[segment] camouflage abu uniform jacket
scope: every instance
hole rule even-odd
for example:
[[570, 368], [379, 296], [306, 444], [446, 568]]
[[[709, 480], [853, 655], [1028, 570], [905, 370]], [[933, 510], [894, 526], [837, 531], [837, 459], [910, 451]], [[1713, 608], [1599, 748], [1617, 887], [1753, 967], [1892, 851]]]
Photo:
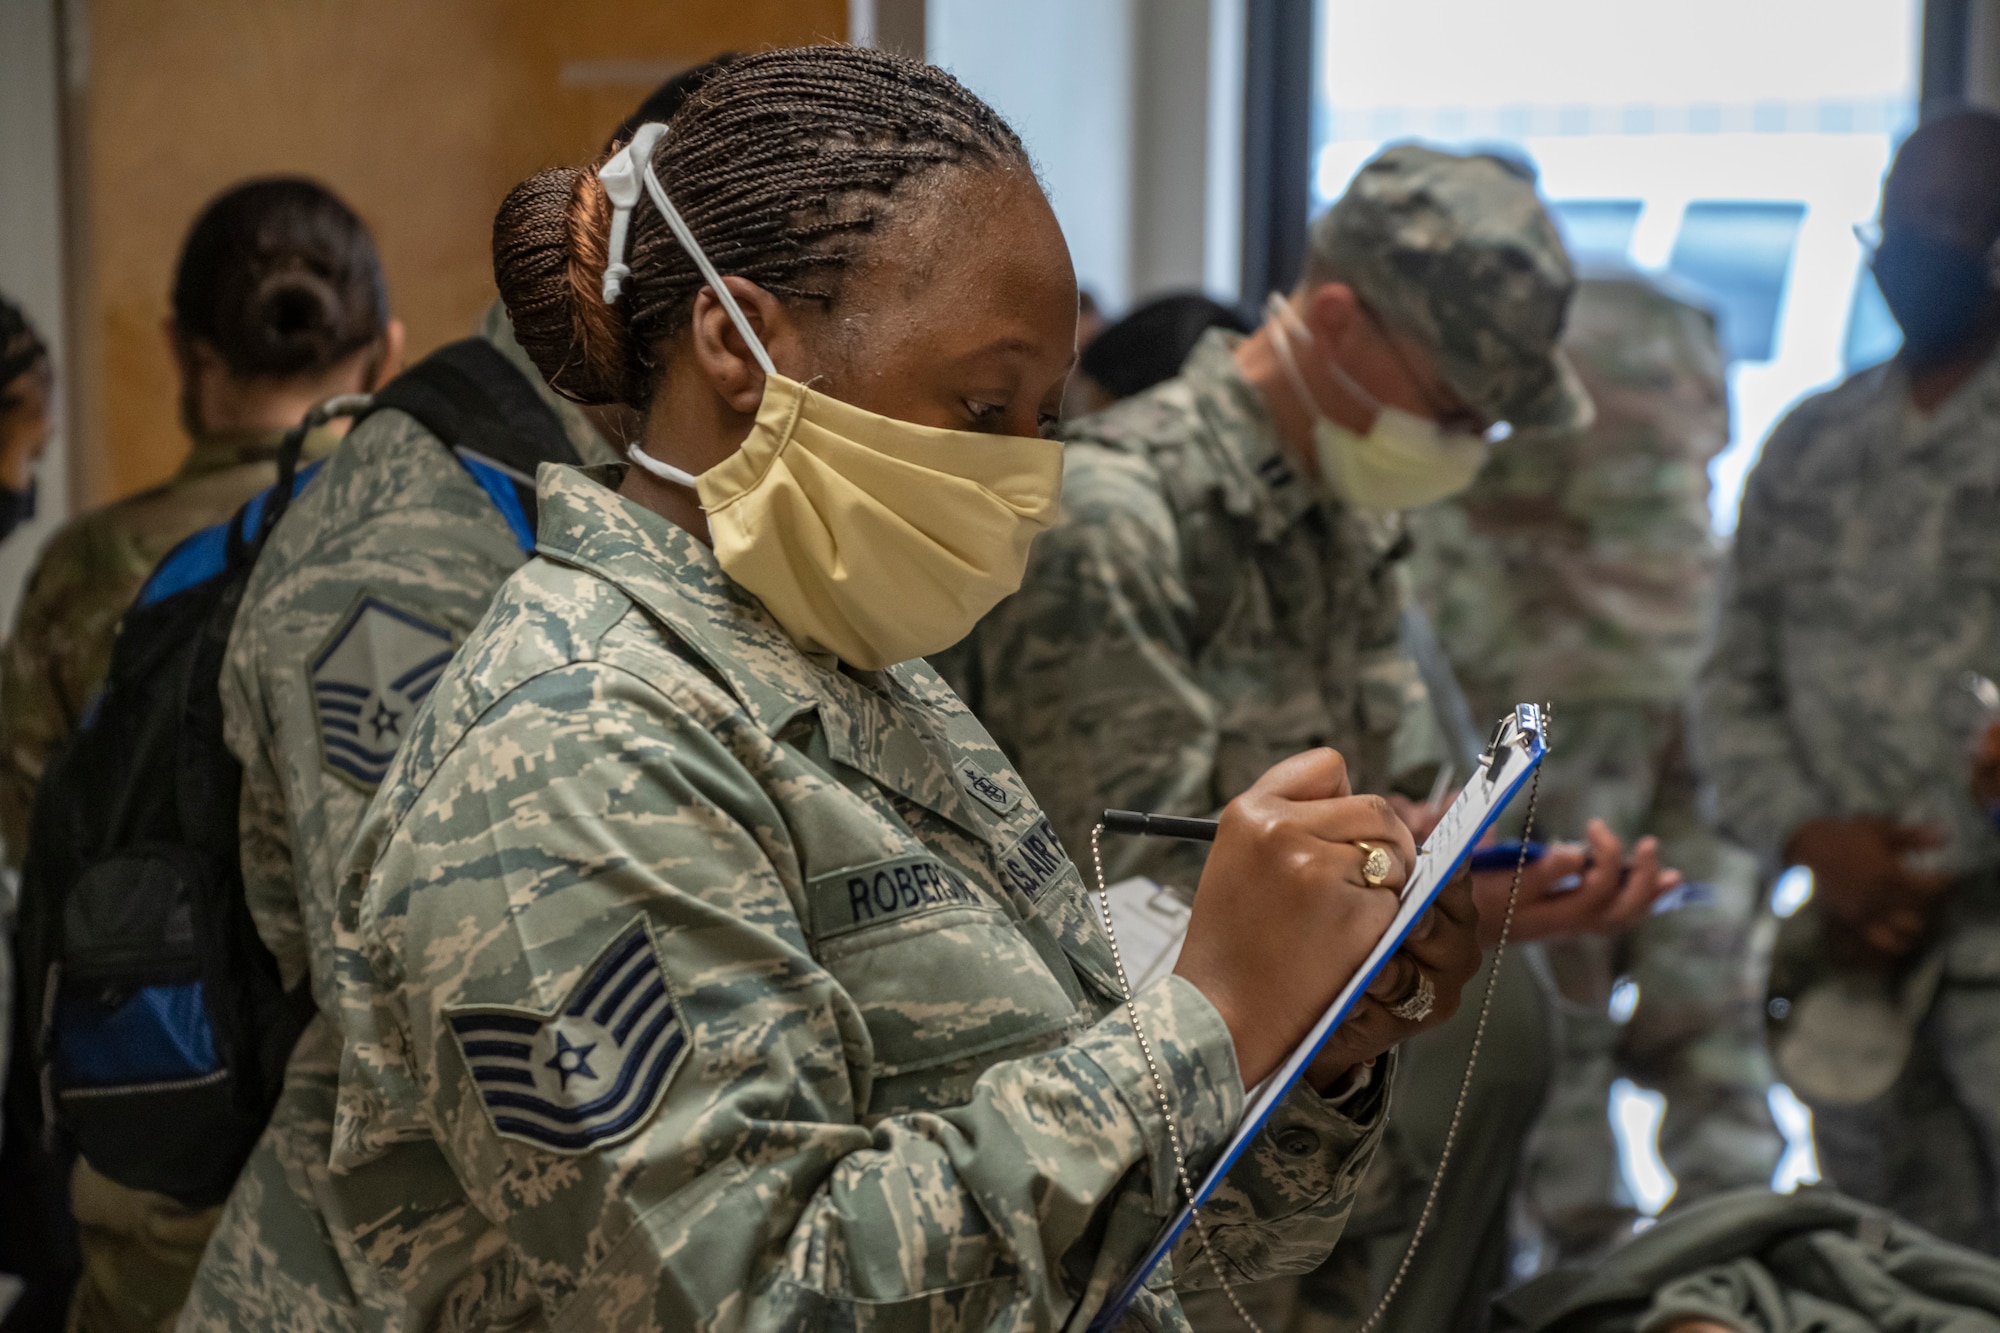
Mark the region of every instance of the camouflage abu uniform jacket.
[[1799, 405], [1775, 428], [1747, 482], [1716, 642], [1701, 672], [1697, 704], [1702, 757], [1716, 788], [1721, 824], [1775, 865], [1793, 831], [1806, 819], [1871, 814], [1945, 826], [1951, 836], [1940, 866], [1969, 873], [2000, 865], [2000, 838], [1968, 796], [1968, 744], [1982, 718], [1960, 678], [1967, 669], [2000, 676], [2000, 353], [1927, 418], [1910, 405], [1907, 375], [1898, 360], [1865, 371]]
[[[252, 912], [289, 985], [309, 972], [323, 1016], [303, 1036], [288, 1072], [286, 1093], [223, 1215], [183, 1317], [183, 1327], [304, 1328], [395, 1327], [401, 1302], [372, 1278], [342, 1222], [391, 1204], [344, 1192], [327, 1175], [339, 1041], [334, 1025], [333, 914], [340, 861], [387, 761], [343, 751], [322, 717], [339, 717], [342, 684], [377, 679], [381, 713], [358, 718], [358, 739], [392, 750], [407, 733], [414, 705], [453, 647], [471, 631], [500, 585], [526, 558], [499, 509], [443, 445], [411, 417], [391, 409], [362, 424], [292, 505], [258, 562], [235, 622], [221, 684], [228, 744], [245, 767], [241, 814], [243, 875]], [[516, 365], [559, 416], [574, 448], [586, 459], [604, 460], [610, 449], [576, 408], [546, 389], [495, 304], [479, 331]], [[392, 682], [420, 667], [422, 672], [398, 688]]]
[[[1143, 1247], [1177, 1194], [1165, 1126], [1078, 873], [984, 730], [921, 661], [859, 676], [803, 655], [693, 537], [610, 490], [623, 471], [541, 470], [540, 558], [515, 575], [433, 693], [358, 834], [340, 904], [347, 1034], [334, 1166], [354, 1179], [389, 1171], [407, 1196], [429, 1200], [459, 1189], [486, 1231], [432, 1233], [429, 1204], [361, 1239], [425, 1324], [615, 1328], [1077, 1328]], [[1288, 1100], [1213, 1210], [1217, 1245], [1240, 1276], [1313, 1264], [1336, 1238], [1381, 1123], [1380, 1095], [1364, 1091], [1365, 1123], [1307, 1092]], [[1199, 1162], [1221, 1142], [1245, 1101], [1228, 1031], [1199, 991], [1175, 978], [1137, 999], [1188, 1151]], [[1178, 1302], [1158, 1289], [1136, 1311], [1146, 1324], [1178, 1326]], [[442, 1156], [426, 1178], [396, 1156], [414, 1142]], [[1182, 1254], [1181, 1280], [1213, 1280]]]
[[1956, 874], [1931, 942], [1893, 981], [1841, 965], [1822, 935], [1815, 903], [1782, 922], [1772, 954], [1771, 1050], [1781, 1077], [1812, 1109], [1821, 1166], [1843, 1191], [1894, 1210], [1946, 1239], [2000, 1253], [2000, 839], [1968, 794], [1970, 740], [1986, 721], [1964, 683], [1964, 672], [2000, 673], [2000, 352], [1929, 415], [1915, 410], [1899, 360], [1864, 371], [1799, 406], [1775, 428], [1747, 485], [1714, 648], [1698, 678], [1697, 731], [1724, 829], [1776, 864], [1795, 828], [1810, 818], [1873, 815], [1946, 829], [1948, 842], [1917, 862]]
[[[1065, 844], [1088, 847], [1090, 830], [1106, 807], [1210, 816], [1281, 759], [1321, 744], [1337, 748], [1348, 761], [1356, 790], [1382, 790], [1392, 776], [1391, 745], [1406, 714], [1427, 712], [1428, 699], [1399, 639], [1398, 522], [1325, 499], [1291, 467], [1258, 391], [1241, 376], [1231, 353], [1239, 337], [1213, 330], [1196, 346], [1179, 377], [1066, 426], [1065, 521], [1037, 539], [1023, 588], [988, 615], [969, 640], [935, 660], [1047, 806]], [[1116, 838], [1105, 843], [1110, 877], [1141, 873], [1191, 889], [1199, 878], [1203, 848], [1161, 840]]]
[[[15, 629], [0, 659], [0, 832], [9, 864], [20, 865], [35, 789], [50, 757], [77, 725], [108, 670], [118, 622], [158, 560], [188, 535], [227, 519], [253, 495], [271, 485], [282, 431], [199, 436], [172, 480], [73, 519], [58, 531], [39, 559], [28, 584]], [[307, 442], [309, 456], [330, 452], [335, 437], [322, 433]]]

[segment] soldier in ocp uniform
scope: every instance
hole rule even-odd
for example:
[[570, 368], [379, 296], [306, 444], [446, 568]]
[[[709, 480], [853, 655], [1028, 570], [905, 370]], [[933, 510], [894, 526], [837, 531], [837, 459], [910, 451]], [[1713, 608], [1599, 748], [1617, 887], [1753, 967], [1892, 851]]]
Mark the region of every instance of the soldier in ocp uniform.
[[[338, 919], [345, 1048], [333, 1167], [348, 1185], [423, 1201], [352, 1237], [425, 1322], [626, 1327], [1039, 1326], [1086, 1322], [1178, 1198], [1177, 1162], [1199, 1173], [1259, 1080], [1355, 967], [1414, 855], [1408, 835], [1379, 800], [1350, 798], [1339, 757], [1322, 749], [1282, 763], [1227, 814], [1178, 976], [1126, 1003], [1072, 860], [1003, 755], [918, 655], [951, 642], [1018, 580], [1028, 541], [1056, 512], [1061, 449], [1047, 439], [1074, 351], [1076, 296], [1063, 241], [1018, 140], [989, 109], [936, 68], [870, 50], [825, 46], [752, 55], [716, 75], [665, 128], [647, 126], [603, 174], [547, 171], [514, 191], [496, 223], [497, 275], [519, 338], [565, 393], [649, 409], [632, 467], [542, 472], [540, 556], [512, 578], [421, 709], [353, 846]], [[1311, 1264], [1335, 1237], [1382, 1121], [1381, 1085], [1368, 1062], [1411, 1028], [1370, 999], [1232, 1173], [1206, 1232], [1220, 1260], [1185, 1245], [1139, 1298], [1138, 1319], [1178, 1326], [1176, 1288]], [[1450, 892], [1382, 980], [1386, 1000], [1424, 992], [1446, 1011], [1475, 960], [1464, 890]]]
[[[402, 325], [391, 318], [379, 258], [367, 227], [335, 194], [311, 180], [280, 178], [240, 184], [209, 203], [190, 231], [177, 264], [167, 331], [180, 376], [180, 411], [193, 447], [173, 480], [72, 520], [53, 537], [31, 576], [14, 633], [0, 662], [0, 831], [14, 865], [22, 857], [35, 787], [51, 755], [76, 726], [107, 672], [118, 621], [157, 561], [186, 536], [225, 519], [275, 479], [274, 461], [282, 435], [311, 404], [331, 395], [375, 388], [391, 373], [402, 349]], [[80, 1330], [156, 1330], [178, 1310], [217, 1214], [115, 1184], [79, 1160], [70, 1185], [86, 1262], [71, 1314]], [[323, 431], [307, 442], [315, 456], [332, 449], [336, 436]]]
[[1773, 955], [1769, 1012], [1777, 1073], [1811, 1108], [1822, 1170], [1844, 1192], [1891, 1209], [1948, 1240], [2000, 1254], [2000, 836], [1967, 789], [1973, 738], [1986, 719], [1966, 674], [2000, 675], [2000, 264], [2000, 116], [1970, 109], [1926, 120], [1902, 145], [1885, 183], [1873, 273], [1905, 339], [1897, 356], [1799, 404], [1773, 431], [1747, 483], [1715, 641], [1700, 674], [1696, 713], [1700, 755], [1715, 784], [1720, 825], [1776, 867], [1802, 863], [1814, 872], [1813, 901], [1782, 923]]
[[[1678, 1182], [1677, 1204], [1769, 1179], [1782, 1148], [1765, 1103], [1771, 1078], [1762, 1036], [1762, 970], [1750, 947], [1760, 888], [1754, 859], [1704, 828], [1684, 719], [1721, 552], [1708, 523], [1708, 463], [1729, 441], [1727, 382], [1713, 315], [1690, 299], [1638, 273], [1604, 272], [1580, 280], [1563, 343], [1599, 410], [1587, 431], [1525, 433], [1497, 451], [1468, 492], [1410, 515], [1412, 583], [1476, 712], [1486, 714], [1517, 698], [1557, 699], [1556, 742], [1542, 772], [1540, 827], [1561, 836], [1600, 816], [1622, 840], [1658, 834], [1665, 858], [1693, 883], [1675, 910], [1650, 916], [1621, 939], [1592, 937], [1546, 942], [1566, 1039], [1554, 1089], [1531, 1146], [1522, 1202], [1550, 1261], [1581, 1258], [1629, 1235], [1638, 1212], [1623, 1189], [1605, 1108], [1612, 1079], [1622, 1073], [1667, 1095], [1660, 1153]], [[1615, 977], [1637, 984], [1637, 1009], [1622, 1023], [1607, 1012]]]

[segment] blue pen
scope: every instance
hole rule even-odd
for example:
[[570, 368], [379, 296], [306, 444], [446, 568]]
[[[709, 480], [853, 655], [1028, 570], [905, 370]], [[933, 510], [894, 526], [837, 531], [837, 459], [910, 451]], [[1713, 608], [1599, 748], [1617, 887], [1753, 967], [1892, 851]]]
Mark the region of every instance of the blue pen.
[[1522, 859], [1524, 844], [1517, 840], [1509, 840], [1474, 849], [1469, 858], [1469, 869], [1475, 873], [1494, 871], [1510, 871], [1520, 864], [1535, 864], [1546, 854], [1546, 845], [1538, 841], [1530, 841], [1525, 844], [1526, 858]]

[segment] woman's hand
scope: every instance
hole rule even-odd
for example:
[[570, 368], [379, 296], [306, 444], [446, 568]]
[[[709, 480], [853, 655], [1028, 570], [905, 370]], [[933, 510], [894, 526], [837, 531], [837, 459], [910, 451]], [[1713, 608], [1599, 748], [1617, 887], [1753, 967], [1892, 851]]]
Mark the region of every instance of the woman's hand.
[[[1318, 749], [1282, 761], [1226, 807], [1196, 895], [1187, 934], [1175, 971], [1203, 991], [1229, 1028], [1246, 1088], [1262, 1080], [1303, 1037], [1358, 968], [1395, 916], [1399, 891], [1414, 864], [1415, 849], [1408, 830], [1381, 797], [1352, 795], [1344, 760], [1331, 749]], [[1390, 864], [1380, 886], [1364, 879], [1365, 845], [1385, 851]]]
[[[1679, 872], [1660, 867], [1657, 838], [1641, 837], [1627, 863], [1621, 843], [1602, 820], [1594, 819], [1588, 824], [1585, 844], [1552, 844], [1540, 859], [1523, 869], [1509, 939], [1520, 942], [1587, 934], [1616, 935], [1644, 918], [1660, 896], [1682, 882]], [[1473, 877], [1482, 947], [1494, 947], [1499, 941], [1514, 873], [1512, 868], [1479, 873]], [[1556, 887], [1575, 877], [1575, 887]]]
[[[1481, 958], [1471, 876], [1463, 872], [1446, 885], [1430, 908], [1418, 921], [1401, 948], [1389, 960], [1308, 1069], [1306, 1080], [1322, 1093], [1354, 1066], [1374, 1059], [1419, 1032], [1445, 1023], [1459, 1010], [1462, 990], [1479, 969]], [[1406, 1014], [1423, 1008], [1419, 998], [1425, 982], [1430, 986], [1430, 1008], [1419, 1018], [1404, 1017], [1396, 1012], [1400, 1006]]]

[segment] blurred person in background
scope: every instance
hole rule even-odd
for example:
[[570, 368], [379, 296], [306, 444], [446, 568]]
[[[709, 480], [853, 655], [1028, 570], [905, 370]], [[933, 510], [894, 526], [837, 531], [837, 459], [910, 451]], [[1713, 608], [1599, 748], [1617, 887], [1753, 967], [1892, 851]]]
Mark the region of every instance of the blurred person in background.
[[[54, 535], [29, 578], [16, 627], [0, 661], [0, 829], [10, 864], [20, 864], [34, 790], [50, 755], [73, 728], [104, 676], [118, 619], [160, 557], [190, 534], [230, 516], [246, 499], [271, 484], [278, 441], [312, 404], [336, 393], [365, 391], [386, 381], [400, 358], [404, 329], [391, 315], [375, 242], [362, 220], [329, 189], [305, 179], [267, 179], [237, 185], [211, 202], [193, 224], [179, 257], [165, 332], [179, 378], [179, 410], [192, 447], [172, 480], [73, 519]], [[333, 447], [330, 433], [312, 442], [315, 455]]]
[[[34, 471], [51, 438], [55, 415], [53, 366], [45, 344], [17, 305], [0, 295], [0, 541], [33, 515], [35, 499]], [[0, 881], [0, 1085], [4, 1085], [10, 1057], [14, 986], [13, 947], [15, 917], [15, 886], [10, 879]], [[9, 1238], [0, 1238], [0, 1253], [12, 1253]], [[0, 1153], [5, 1150], [4, 1125], [0, 1125]], [[1, 1168], [0, 1181], [11, 1178]]]
[[[1494, 421], [1570, 430], [1590, 419], [1589, 399], [1557, 347], [1574, 284], [1568, 258], [1531, 182], [1511, 164], [1405, 145], [1385, 151], [1316, 222], [1300, 287], [1271, 301], [1265, 324], [1247, 338], [1217, 327], [1201, 333], [1177, 376], [1066, 427], [1065, 521], [1038, 539], [1021, 592], [998, 605], [967, 641], [933, 658], [1039, 792], [1064, 843], [1082, 847], [1106, 807], [1207, 816], [1243, 789], [1271, 757], [1323, 743], [1346, 755], [1358, 790], [1424, 796], [1438, 770], [1429, 696], [1401, 641], [1403, 531], [1399, 511], [1460, 489], [1477, 474]], [[1511, 1035], [1489, 1050], [1464, 1134], [1422, 1267], [1406, 1286], [1400, 1318], [1417, 1328], [1455, 1327], [1453, 1310], [1480, 1310], [1505, 1273], [1505, 1205], [1519, 1152], [1547, 1084], [1550, 1055], [1537, 987], [1516, 959], [1504, 976], [1494, 1021]], [[1377, 1239], [1407, 1226], [1437, 1159], [1426, 1116], [1448, 1117], [1479, 1005], [1476, 999], [1455, 1019], [1408, 1043], [1384, 1070], [1399, 1106], [1333, 1260], [1309, 1277], [1261, 1284], [1249, 1296], [1267, 1326], [1362, 1317], [1379, 1282], [1371, 1267]], [[1512, 939], [1622, 927], [1675, 882], [1649, 840], [1635, 847], [1628, 875], [1623, 845], [1600, 823], [1583, 846], [1557, 848], [1524, 878]], [[1140, 873], [1185, 891], [1198, 882], [1205, 850], [1197, 844], [1111, 838], [1103, 847], [1109, 879]], [[1483, 943], [1496, 942], [1512, 874], [1476, 876]], [[1236, 1315], [1206, 1293], [1188, 1304], [1197, 1328], [1224, 1329]], [[1410, 801], [1402, 806], [1421, 837], [1437, 816]], [[1411, 1067], [1430, 1070], [1439, 1087], [1407, 1088]], [[1555, 883], [1585, 869], [1578, 892], [1554, 895]]]
[[1210, 328], [1222, 328], [1246, 336], [1252, 329], [1237, 311], [1197, 293], [1179, 293], [1156, 297], [1098, 331], [1086, 342], [1080, 325], [1078, 374], [1082, 381], [1087, 412], [1095, 412], [1177, 375], [1203, 334]]
[[45, 345], [17, 305], [0, 295], [0, 541], [4, 539], [35, 513], [34, 469], [46, 449], [54, 428], [56, 407], [53, 365]]
[[[1076, 345], [1079, 352], [1091, 344], [1108, 324], [1095, 296], [1087, 289], [1080, 288], [1078, 295], [1078, 313]], [[1095, 409], [1090, 404], [1090, 385], [1083, 377], [1073, 374], [1066, 388], [1060, 415], [1064, 419], [1070, 419]]]
[[[337, 864], [376, 788], [386, 757], [356, 763], [320, 706], [320, 686], [331, 681], [366, 692], [368, 712], [381, 703], [387, 725], [369, 732], [370, 745], [392, 753], [407, 734], [414, 698], [391, 682], [430, 660], [434, 680], [438, 653], [465, 640], [506, 578], [528, 558], [520, 539], [533, 529], [532, 462], [520, 457], [514, 490], [529, 497], [511, 520], [460, 457], [419, 420], [401, 410], [385, 409], [359, 424], [280, 520], [258, 561], [234, 624], [221, 684], [227, 741], [244, 768], [241, 865], [252, 914], [289, 987], [309, 975], [319, 1015], [298, 1041], [273, 1118], [225, 1207], [180, 1322], [187, 1329], [403, 1327], [402, 1299], [351, 1240], [359, 1220], [408, 1201], [348, 1192], [327, 1172], [341, 1043], [332, 963]], [[497, 298], [468, 342], [441, 351], [517, 390], [493, 401], [491, 424], [513, 431], [523, 453], [547, 460], [566, 454], [591, 465], [616, 461], [637, 423], [630, 413], [575, 403], [544, 381]], [[710, 76], [740, 58], [731, 52], [689, 68], [661, 84], [613, 134], [612, 147], [648, 121], [667, 122]]]
[[[1760, 902], [1756, 861], [1704, 827], [1686, 734], [1687, 707], [1722, 554], [1708, 526], [1708, 463], [1729, 441], [1726, 365], [1711, 312], [1653, 278], [1611, 270], [1581, 279], [1562, 343], [1598, 408], [1586, 432], [1525, 432], [1499, 448], [1467, 492], [1406, 516], [1414, 541], [1410, 580], [1477, 718], [1492, 716], [1518, 699], [1556, 700], [1551, 752], [1542, 769], [1539, 822], [1552, 833], [1581, 828], [1595, 814], [1622, 840], [1657, 834], [1664, 858], [1691, 881], [1672, 903], [1620, 937], [1584, 936], [1543, 942], [1552, 1001], [1560, 1006], [1563, 1053], [1528, 1153], [1520, 1199], [1544, 1263], [1583, 1259], [1629, 1237], [1639, 1212], [1623, 1187], [1606, 1107], [1613, 1079], [1622, 1074], [1667, 1096], [1660, 1154], [1678, 1182], [1676, 1204], [1768, 1180], [1783, 1149], [1765, 1103], [1771, 1077], [1762, 1034], [1763, 978], [1749, 945]], [[1637, 1006], [1623, 1022], [1609, 1011], [1619, 977], [1637, 985]]]
[[1994, 594], [2000, 557], [2000, 116], [1964, 109], [1927, 119], [1900, 148], [1884, 185], [1874, 276], [1905, 337], [1897, 356], [1799, 404], [1774, 430], [1748, 480], [1715, 641], [1701, 670], [1696, 713], [1699, 758], [1715, 787], [1720, 826], [1776, 867], [1803, 864], [1813, 872], [1812, 900], [1781, 924], [1773, 954], [1768, 1013], [1776, 1072], [1811, 1107], [1821, 1166], [1831, 1184], [1957, 1243], [2000, 1253], [2000, 835], [1968, 790], [1971, 741], [1990, 716], [1969, 688], [1968, 673], [2000, 674], [2000, 620]]
[[[328, 188], [306, 179], [276, 178], [237, 185], [208, 204], [187, 235], [175, 274], [167, 336], [180, 377], [180, 413], [193, 447], [173, 480], [67, 522], [54, 536], [29, 579], [18, 623], [0, 666], [0, 825], [12, 864], [21, 859], [35, 787], [52, 753], [73, 730], [107, 670], [119, 619], [157, 560], [184, 538], [229, 516], [275, 478], [274, 458], [283, 435], [311, 405], [333, 394], [371, 390], [390, 376], [402, 350], [403, 329], [391, 315], [376, 246], [364, 222]], [[157, 1330], [180, 1306], [218, 1211], [188, 1209], [160, 1195], [119, 1186], [78, 1160], [70, 1178], [70, 1206], [78, 1225], [85, 1264], [71, 1306], [72, 1327], [83, 1332]], [[323, 455], [336, 441], [325, 432], [308, 446]]]

